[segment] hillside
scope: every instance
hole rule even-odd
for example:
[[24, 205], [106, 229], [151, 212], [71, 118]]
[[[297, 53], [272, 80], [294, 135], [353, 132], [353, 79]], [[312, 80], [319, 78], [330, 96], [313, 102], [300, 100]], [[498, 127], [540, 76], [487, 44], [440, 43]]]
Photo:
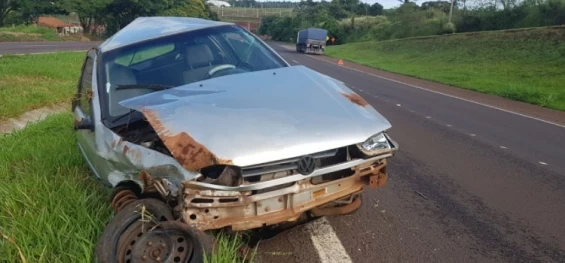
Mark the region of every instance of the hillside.
[[413, 38], [376, 42], [362, 42], [328, 47], [326, 55], [352, 61], [376, 68], [430, 80], [468, 89], [565, 111], [565, 27], [533, 28], [514, 30], [484, 32]]

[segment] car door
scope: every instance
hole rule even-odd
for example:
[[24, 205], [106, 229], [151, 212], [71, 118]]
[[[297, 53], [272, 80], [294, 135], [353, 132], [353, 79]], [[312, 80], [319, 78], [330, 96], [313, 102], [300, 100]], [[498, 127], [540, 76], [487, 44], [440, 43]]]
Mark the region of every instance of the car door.
[[93, 88], [95, 52], [92, 49], [88, 54], [83, 64], [76, 94], [75, 99], [73, 102], [73, 109], [76, 134], [78, 147], [88, 163], [92, 171], [99, 177], [100, 173], [96, 168], [97, 158], [96, 150], [95, 127], [96, 123], [94, 113], [93, 95], [95, 94]]

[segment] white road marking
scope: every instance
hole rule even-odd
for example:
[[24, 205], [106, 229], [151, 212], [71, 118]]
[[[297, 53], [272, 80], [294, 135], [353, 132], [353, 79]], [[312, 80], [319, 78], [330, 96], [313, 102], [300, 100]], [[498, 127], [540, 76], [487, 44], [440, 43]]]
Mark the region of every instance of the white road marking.
[[402, 105], [400, 104], [396, 104], [396, 106], [400, 107]]
[[547, 165], [547, 163], [540, 161], [538, 162], [542, 165]]
[[504, 146], [500, 146], [501, 149], [506, 149], [508, 148]]
[[[512, 114], [523, 117], [553, 125], [558, 127], [565, 128], [565, 126], [551, 121], [549, 121], [528, 115], [504, 109], [494, 106], [468, 99], [429, 89], [392, 79], [374, 74], [366, 72], [353, 68], [346, 66], [342, 66], [343, 67], [355, 71], [369, 75], [386, 80], [404, 85], [415, 88], [434, 93], [456, 99], [483, 106], [486, 107], [497, 110]], [[310, 57], [314, 59], [334, 65], [333, 63], [325, 60], [308, 55]]]
[[452, 127], [452, 125], [451, 124], [447, 124], [447, 127]]
[[297, 64], [299, 64], [297, 61], [293, 60], [291, 61]]
[[427, 119], [431, 119], [431, 117], [429, 116], [424, 117]]
[[476, 137], [476, 134], [470, 134], [470, 136], [475, 137]]
[[308, 233], [322, 263], [352, 263], [352, 261], [327, 219], [324, 217], [307, 224], [304, 228]]

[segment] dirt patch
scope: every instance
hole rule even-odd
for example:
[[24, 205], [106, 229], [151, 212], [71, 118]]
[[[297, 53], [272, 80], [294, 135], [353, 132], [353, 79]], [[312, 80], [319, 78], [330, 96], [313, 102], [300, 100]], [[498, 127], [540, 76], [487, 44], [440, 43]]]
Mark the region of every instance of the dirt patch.
[[24, 128], [31, 122], [35, 122], [40, 121], [44, 119], [48, 116], [52, 114], [60, 113], [68, 109], [65, 104], [61, 104], [53, 106], [40, 108], [25, 113], [16, 118], [12, 118], [5, 121], [0, 121], [0, 134], [10, 133], [16, 130], [20, 130]]

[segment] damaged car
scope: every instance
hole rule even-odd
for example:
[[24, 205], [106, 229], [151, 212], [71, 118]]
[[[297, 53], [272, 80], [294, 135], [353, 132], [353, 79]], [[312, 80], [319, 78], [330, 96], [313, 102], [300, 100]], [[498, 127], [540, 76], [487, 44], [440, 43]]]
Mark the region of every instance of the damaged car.
[[96, 256], [100, 262], [200, 262], [203, 254], [212, 250], [213, 244], [203, 231], [225, 229], [240, 231], [297, 224], [316, 217], [347, 214], [356, 211], [361, 205], [361, 195], [365, 186], [372, 188], [385, 186], [387, 179], [387, 161], [399, 148], [386, 132], [391, 128], [390, 123], [361, 97], [342, 82], [300, 65], [292, 66], [270, 47], [251, 33], [235, 24], [192, 18], [164, 17], [143, 17], [135, 20], [98, 46], [88, 51], [84, 62], [76, 96], [72, 106], [78, 146], [94, 175], [113, 190], [111, 205], [115, 213], [98, 242]]

